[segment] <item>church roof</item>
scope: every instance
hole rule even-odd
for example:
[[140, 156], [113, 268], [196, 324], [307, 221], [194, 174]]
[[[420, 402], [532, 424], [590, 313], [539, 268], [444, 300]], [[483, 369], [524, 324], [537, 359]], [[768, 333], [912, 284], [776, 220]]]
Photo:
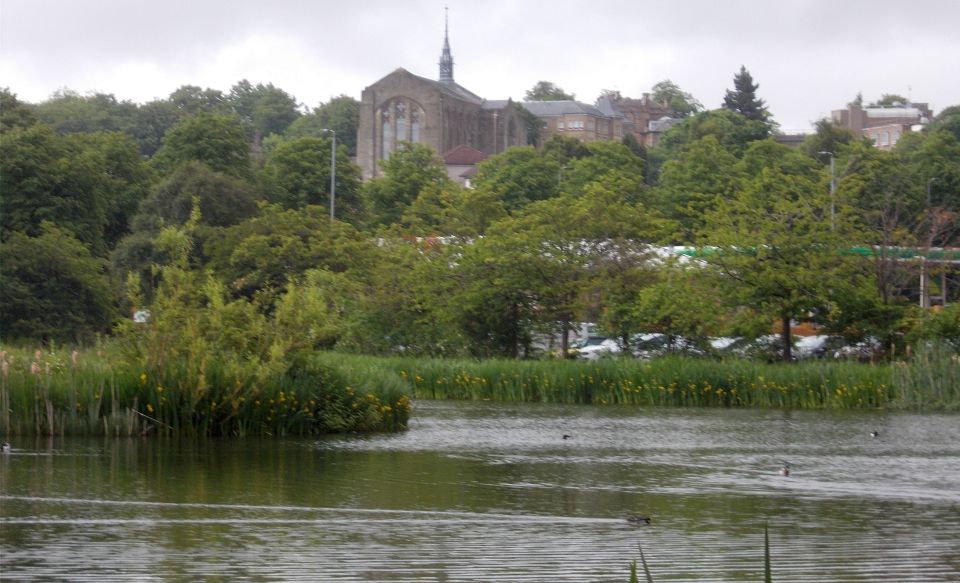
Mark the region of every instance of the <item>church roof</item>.
[[474, 148], [464, 145], [459, 145], [442, 156], [445, 164], [450, 165], [474, 165], [487, 159], [488, 155]]
[[507, 107], [511, 102], [508, 98], [507, 100], [485, 100], [481, 107], [484, 109], [503, 109]]
[[522, 106], [535, 115], [540, 117], [565, 115], [574, 114], [581, 114], [590, 115], [596, 117], [611, 117], [594, 106], [577, 101], [567, 100], [562, 101], [527, 101], [523, 102]]
[[414, 78], [419, 81], [425, 83], [446, 94], [462, 100], [477, 104], [481, 104], [483, 99], [460, 85], [452, 81], [446, 82], [442, 82], [419, 76], [412, 73], [401, 67], [397, 69], [377, 82], [377, 84], [396, 74], [404, 74]]

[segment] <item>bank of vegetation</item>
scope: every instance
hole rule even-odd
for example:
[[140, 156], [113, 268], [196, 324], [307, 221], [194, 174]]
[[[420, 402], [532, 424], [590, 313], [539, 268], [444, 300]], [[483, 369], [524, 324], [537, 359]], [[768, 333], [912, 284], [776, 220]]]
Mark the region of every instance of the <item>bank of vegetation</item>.
[[[670, 83], [677, 123], [650, 149], [631, 139], [585, 143], [566, 136], [501, 152], [479, 164], [470, 189], [450, 180], [438, 154], [423, 144], [398, 143], [377, 178], [363, 182], [353, 161], [359, 103], [342, 95], [303, 114], [294, 98], [276, 87], [242, 81], [227, 92], [186, 86], [145, 105], [64, 91], [39, 104], [23, 103], [7, 88], [0, 93], [0, 331], [5, 366], [2, 431], [133, 433], [160, 431], [214, 435], [288, 434], [403, 427], [403, 395], [425, 398], [489, 398], [672, 405], [941, 407], [957, 401], [952, 356], [905, 357], [915, 346], [960, 345], [959, 287], [950, 254], [931, 250], [957, 244], [956, 212], [960, 204], [960, 109], [947, 107], [922, 131], [905, 134], [889, 152], [823, 120], [798, 149], [776, 143], [777, 126], [741, 72], [735, 83], [741, 105], [707, 111]], [[750, 362], [685, 361], [574, 363], [546, 359], [543, 339], [555, 339], [562, 355], [574, 321], [592, 321], [630, 352], [630, 340], [653, 332], [701, 343], [712, 336], [760, 337], [800, 322], [853, 342], [871, 337], [888, 350], [884, 364], [860, 367], [847, 363], [773, 366]], [[339, 136], [333, 158], [336, 218], [331, 220], [331, 138], [329, 128]], [[344, 354], [371, 355], [370, 366], [354, 366]], [[391, 355], [420, 358], [398, 366]], [[677, 245], [710, 252], [674, 253]], [[930, 310], [931, 297], [945, 306]]]
[[722, 360], [688, 357], [664, 357], [648, 361], [625, 358], [611, 358], [593, 362], [548, 360], [521, 361], [501, 359], [481, 360], [323, 355], [324, 362], [335, 362], [344, 369], [403, 379], [414, 398], [538, 402], [607, 405], [623, 404], [659, 407], [760, 407], [814, 409], [864, 409], [887, 408], [945, 410], [960, 410], [960, 365], [951, 350], [931, 347], [907, 360], [873, 364], [819, 359], [790, 365], [738, 358]]

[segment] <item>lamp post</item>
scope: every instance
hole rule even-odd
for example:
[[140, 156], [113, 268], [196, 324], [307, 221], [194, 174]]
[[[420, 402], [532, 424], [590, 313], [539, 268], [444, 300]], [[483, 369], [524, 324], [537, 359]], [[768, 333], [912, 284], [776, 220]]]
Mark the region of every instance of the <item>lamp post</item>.
[[830, 159], [830, 185], [831, 207], [830, 211], [831, 223], [831, 230], [835, 230], [835, 191], [836, 187], [835, 174], [835, 158], [833, 153], [828, 151], [820, 151], [819, 154], [829, 155]]
[[332, 136], [331, 148], [330, 195], [330, 216], [331, 222], [335, 217], [335, 198], [336, 160], [336, 132], [331, 129], [323, 128], [322, 131], [329, 132]]
[[931, 177], [927, 180], [926, 191], [926, 199], [928, 209], [931, 204], [931, 184], [938, 179], [935, 177]]

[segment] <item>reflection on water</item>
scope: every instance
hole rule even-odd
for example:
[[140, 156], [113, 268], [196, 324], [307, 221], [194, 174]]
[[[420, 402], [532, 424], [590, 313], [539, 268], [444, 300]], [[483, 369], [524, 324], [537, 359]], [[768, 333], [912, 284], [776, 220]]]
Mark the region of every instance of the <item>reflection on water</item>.
[[[625, 581], [639, 542], [656, 581], [762, 581], [764, 523], [769, 524], [775, 581], [960, 581], [960, 417], [945, 415], [717, 410], [665, 410], [517, 404], [420, 402], [406, 434], [381, 436], [338, 436], [317, 440], [45, 440], [14, 444], [14, 452], [0, 457], [0, 578], [7, 580], [112, 580], [525, 581]], [[650, 526], [629, 525], [623, 517], [636, 512], [652, 515]], [[792, 466], [790, 478], [776, 473], [785, 460]]]

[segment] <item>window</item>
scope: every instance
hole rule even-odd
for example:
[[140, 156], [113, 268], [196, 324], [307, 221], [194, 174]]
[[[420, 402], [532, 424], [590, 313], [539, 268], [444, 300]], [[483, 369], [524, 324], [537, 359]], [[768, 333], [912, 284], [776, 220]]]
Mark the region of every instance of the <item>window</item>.
[[559, 130], [563, 130], [564, 128], [564, 121], [561, 120], [557, 122], [557, 129]]
[[378, 109], [379, 137], [379, 159], [387, 159], [395, 149], [397, 143], [402, 141], [421, 142], [422, 138], [421, 131], [422, 125], [425, 119], [425, 112], [418, 104], [409, 98], [397, 97], [386, 102]]

